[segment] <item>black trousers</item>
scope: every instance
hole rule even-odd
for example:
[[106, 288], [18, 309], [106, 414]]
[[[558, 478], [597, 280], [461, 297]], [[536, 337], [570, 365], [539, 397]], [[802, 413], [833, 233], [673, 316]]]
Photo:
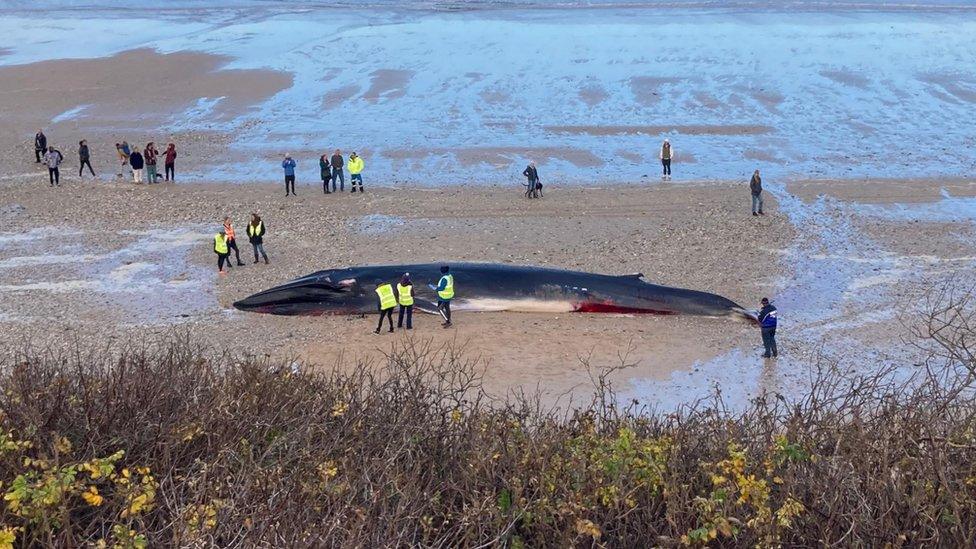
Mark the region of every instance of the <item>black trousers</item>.
[[377, 334], [381, 329], [383, 324], [384, 318], [389, 319], [389, 333], [394, 331], [392, 318], [393, 308], [382, 310], [381, 308], [380, 313], [379, 322], [376, 329]]
[[763, 356], [766, 357], [772, 356], [774, 357], [778, 355], [775, 338], [776, 328], [761, 328], [761, 335], [765, 351]]
[[175, 164], [165, 164], [165, 180], [168, 181], [172, 180], [175, 181]]
[[49, 168], [49, 176], [51, 185], [59, 184], [59, 168]]
[[323, 190], [326, 194], [330, 193], [330, 188], [329, 190], [331, 180], [331, 176], [327, 175], [323, 178]]
[[229, 253], [222, 254], [218, 252], [218, 258], [217, 262], [219, 271], [222, 271], [225, 263], [226, 262], [229, 268], [230, 265], [229, 258]]
[[89, 159], [82, 159], [80, 160], [79, 175], [80, 178], [82, 174], [84, 168], [86, 165], [89, 169], [92, 176], [94, 177], [95, 175]]
[[43, 149], [35, 149], [35, 152], [36, 162], [39, 163], [41, 162], [41, 158], [44, 151]]
[[[236, 239], [230, 239], [227, 243], [229, 251], [232, 250], [234, 251], [238, 264], [242, 264], [239, 253], [239, 249], [236, 243]], [[228, 257], [229, 253], [228, 251]]]
[[290, 193], [295, 194], [295, 175], [285, 175], [286, 197]]
[[412, 317], [413, 305], [404, 306], [400, 304], [399, 308], [397, 326], [398, 328], [402, 328], [404, 323], [404, 317], [406, 317], [406, 329], [412, 329]]
[[663, 173], [665, 175], [671, 175], [671, 159], [662, 159]]
[[451, 315], [450, 300], [438, 300], [438, 309], [444, 318], [446, 323], [449, 324], [451, 323]]

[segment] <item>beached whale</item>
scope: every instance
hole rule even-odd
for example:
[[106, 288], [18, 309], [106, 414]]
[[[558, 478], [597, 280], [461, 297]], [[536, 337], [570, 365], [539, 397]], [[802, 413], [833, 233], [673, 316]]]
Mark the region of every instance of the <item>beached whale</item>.
[[[455, 279], [456, 296], [451, 305], [454, 310], [487, 311], [620, 313], [674, 315], [731, 316], [754, 319], [754, 315], [730, 300], [715, 294], [652, 284], [644, 281], [641, 274], [614, 276], [548, 268], [481, 263], [450, 263], [450, 269]], [[359, 314], [377, 312], [376, 286], [381, 283], [396, 283], [404, 273], [409, 273], [413, 283], [416, 309], [436, 313], [436, 292], [428, 285], [436, 285], [440, 277], [440, 263], [354, 267], [320, 271], [253, 295], [234, 303], [235, 308], [245, 311], [285, 315]]]

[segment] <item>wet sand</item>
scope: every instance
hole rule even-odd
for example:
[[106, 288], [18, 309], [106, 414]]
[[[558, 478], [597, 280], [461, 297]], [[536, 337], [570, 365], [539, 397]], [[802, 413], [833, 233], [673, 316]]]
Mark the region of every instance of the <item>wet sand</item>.
[[[55, 339], [92, 341], [95, 335], [160, 334], [180, 325], [205, 339], [221, 333], [215, 340], [257, 353], [306, 358], [323, 365], [362, 357], [376, 360], [395, 343], [413, 342], [463, 346], [469, 354], [490, 360], [486, 380], [493, 391], [540, 388], [549, 399], [589, 383], [589, 374], [580, 359], [588, 357], [594, 368], [635, 363], [615, 378], [625, 386], [631, 377], [662, 379], [731, 348], [754, 346], [754, 326], [733, 319], [578, 314], [456, 313], [456, 329], [442, 330], [436, 316], [418, 315], [414, 332], [374, 336], [375, 317], [290, 318], [242, 313], [229, 308], [233, 300], [318, 269], [348, 265], [437, 261], [490, 261], [551, 266], [616, 274], [643, 272], [650, 281], [719, 293], [748, 306], [770, 291], [781, 266], [772, 247], [785, 247], [792, 233], [784, 217], [775, 213], [760, 219], [749, 216], [741, 185], [707, 184], [548, 189], [544, 200], [526, 201], [517, 189], [459, 187], [435, 192], [412, 189], [380, 189], [364, 195], [324, 196], [316, 186], [300, 184], [298, 198], [285, 200], [277, 185], [232, 186], [211, 184], [138, 186], [127, 183], [67, 183], [64, 189], [47, 188], [39, 176], [0, 185], [0, 201], [18, 206], [0, 237], [1, 323], [23, 334], [42, 330]], [[219, 280], [215, 273], [211, 236], [224, 212], [233, 215], [240, 235], [245, 214], [259, 210], [269, 225], [267, 243], [272, 265], [251, 265], [250, 248], [241, 237], [242, 257], [249, 263]], [[757, 275], [755, 264], [776, 266]]]

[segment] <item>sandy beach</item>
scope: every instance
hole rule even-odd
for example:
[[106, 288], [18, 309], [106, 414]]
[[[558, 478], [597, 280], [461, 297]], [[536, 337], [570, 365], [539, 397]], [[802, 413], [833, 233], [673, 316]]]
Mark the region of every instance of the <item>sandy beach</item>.
[[[549, 399], [588, 393], [591, 369], [626, 364], [612, 375], [622, 395], [664, 405], [681, 404], [718, 388], [739, 403], [762, 390], [799, 391], [811, 369], [826, 360], [847, 369], [869, 369], [887, 357], [914, 357], [906, 322], [925, 293], [950, 281], [966, 284], [976, 264], [976, 183], [971, 179], [973, 135], [964, 123], [976, 93], [972, 78], [953, 69], [971, 61], [972, 32], [945, 33], [948, 26], [976, 26], [966, 6], [941, 9], [902, 5], [842, 12], [809, 8], [818, 25], [798, 26], [778, 10], [750, 6], [725, 12], [697, 3], [692, 12], [612, 6], [557, 11], [545, 6], [452, 10], [379, 6], [368, 18], [347, 6], [199, 5], [190, 1], [154, 15], [161, 25], [74, 3], [49, 22], [0, 8], [0, 21], [14, 44], [0, 51], [0, 326], [10, 333], [5, 346], [52, 344], [60, 348], [167, 334], [176, 329], [235, 350], [305, 360], [317, 367], [379, 359], [395, 345], [452, 346], [484, 361], [488, 386], [494, 391], [539, 390]], [[643, 273], [647, 281], [717, 293], [751, 309], [766, 295], [780, 307], [783, 356], [774, 365], [761, 361], [756, 327], [727, 319], [579, 314], [460, 313], [454, 330], [441, 330], [433, 317], [420, 317], [413, 333], [374, 337], [372, 317], [287, 318], [241, 313], [230, 306], [235, 300], [310, 272], [334, 267], [428, 261], [478, 261], [547, 266], [610, 274]], [[211, 240], [223, 215], [232, 215], [239, 234], [254, 211], [265, 217], [271, 265], [252, 265], [246, 239], [240, 238], [245, 265], [218, 279]], [[178, 143], [177, 184], [135, 185], [120, 177], [113, 144], [125, 138], [132, 145]], [[366, 195], [322, 195], [316, 157], [337, 147], [366, 158]], [[32, 135], [40, 127], [65, 155], [62, 189], [48, 187], [46, 170], [33, 162]], [[546, 186], [544, 200], [522, 199], [520, 171], [529, 160], [536, 160]], [[763, 169], [767, 216], [750, 216], [747, 178], [754, 168]], [[279, 164], [284, 151], [299, 159], [298, 197], [284, 199]], [[661, 182], [656, 150], [665, 136], [675, 145], [674, 181]], [[88, 139], [97, 178], [76, 177], [78, 140]], [[774, 54], [801, 40], [825, 46]], [[69, 40], [83, 31], [103, 38], [78, 44]], [[615, 39], [609, 47], [602, 25], [614, 25]], [[938, 51], [915, 47], [940, 37]]]

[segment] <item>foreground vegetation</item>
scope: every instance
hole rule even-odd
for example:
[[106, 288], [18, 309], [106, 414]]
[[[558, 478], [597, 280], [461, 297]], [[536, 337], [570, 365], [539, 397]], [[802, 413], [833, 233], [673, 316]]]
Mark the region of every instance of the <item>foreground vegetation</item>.
[[745, 410], [728, 411], [718, 399], [666, 415], [615, 406], [611, 389], [600, 382], [592, 405], [563, 414], [544, 410], [529, 399], [495, 402], [479, 391], [477, 367], [452, 350], [413, 346], [396, 350], [378, 368], [363, 365], [345, 373], [308, 373], [260, 359], [215, 355], [182, 337], [137, 349], [70, 355], [26, 352], [2, 365], [0, 408], [0, 547], [35, 545], [133, 547], [170, 545], [271, 546], [345, 545], [506, 546], [648, 546], [711, 545], [972, 546], [976, 543], [976, 409], [971, 390], [973, 358], [958, 346], [973, 335], [950, 318], [951, 329], [929, 337], [939, 368], [923, 368], [913, 380], [894, 383], [885, 372], [855, 379], [824, 371], [806, 397], [794, 403], [775, 395], [755, 399]]

